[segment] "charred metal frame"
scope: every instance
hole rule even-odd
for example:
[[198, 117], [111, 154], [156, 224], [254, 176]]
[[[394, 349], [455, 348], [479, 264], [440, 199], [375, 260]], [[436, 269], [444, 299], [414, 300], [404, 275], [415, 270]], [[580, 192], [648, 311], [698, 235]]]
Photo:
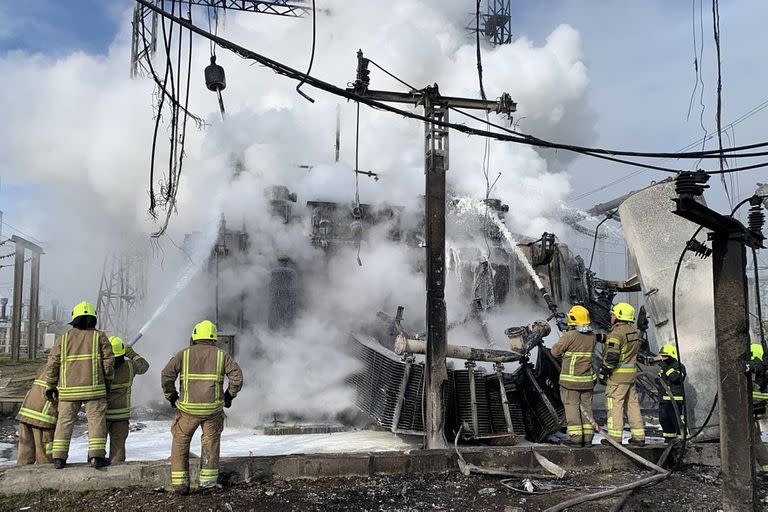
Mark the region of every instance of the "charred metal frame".
[[[138, 76], [143, 62], [153, 57], [156, 51], [157, 43], [157, 13], [142, 5], [137, 3], [134, 9], [132, 27], [131, 75], [132, 79]], [[295, 0], [291, 2], [284, 0], [263, 1], [255, 0], [167, 0], [171, 2], [178, 2], [182, 4], [200, 6], [217, 9], [230, 10], [291, 17], [302, 17], [312, 10], [309, 6], [295, 5], [303, 0]], [[159, 0], [154, 0], [155, 5], [159, 5]], [[147, 19], [151, 19], [151, 23], [146, 23]], [[144, 41], [149, 42], [147, 46]]]
[[448, 374], [446, 365], [447, 319], [445, 300], [445, 247], [446, 173], [449, 167], [449, 131], [436, 123], [447, 122], [449, 108], [464, 108], [508, 114], [516, 110], [516, 105], [505, 92], [497, 101], [441, 96], [437, 84], [405, 93], [399, 92], [369, 90], [368, 60], [358, 51], [357, 81], [347, 90], [379, 101], [420, 105], [424, 107], [425, 125], [425, 186], [426, 282], [427, 295], [426, 300], [427, 340], [425, 382], [426, 392], [426, 415], [425, 419], [426, 447], [432, 449], [446, 448], [444, 403], [448, 390]]

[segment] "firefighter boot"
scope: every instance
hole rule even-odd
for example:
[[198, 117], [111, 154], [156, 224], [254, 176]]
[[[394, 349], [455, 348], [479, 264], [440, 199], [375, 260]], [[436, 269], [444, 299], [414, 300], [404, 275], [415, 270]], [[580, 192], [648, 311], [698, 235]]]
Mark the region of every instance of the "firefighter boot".
[[110, 461], [108, 458], [104, 457], [91, 457], [90, 462], [91, 467], [98, 469], [99, 468], [105, 467], [110, 465]]

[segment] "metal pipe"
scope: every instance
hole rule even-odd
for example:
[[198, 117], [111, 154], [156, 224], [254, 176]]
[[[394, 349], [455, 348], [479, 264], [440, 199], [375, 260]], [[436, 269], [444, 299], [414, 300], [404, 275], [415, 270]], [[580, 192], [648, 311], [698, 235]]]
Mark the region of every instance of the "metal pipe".
[[473, 434], [475, 438], [479, 437], [478, 413], [477, 406], [476, 386], [475, 379], [475, 371], [476, 363], [473, 361], [465, 361], [465, 367], [468, 372], [470, 395], [470, 399]]
[[[446, 346], [446, 356], [451, 358], [462, 359], [470, 361], [483, 361], [500, 363], [518, 361], [523, 357], [522, 353], [491, 349], [484, 349], [458, 345], [446, 345]], [[395, 342], [394, 350], [396, 354], [401, 355], [409, 353], [414, 354], [425, 354], [427, 349], [427, 344], [425, 340], [409, 339], [402, 335], [397, 335]]]
[[499, 384], [500, 395], [506, 424], [508, 433], [514, 433], [514, 431], [505, 385], [503, 373], [504, 367], [502, 363], [495, 363], [494, 368]]
[[410, 376], [412, 365], [414, 360], [412, 356], [405, 359], [405, 365], [403, 377], [399, 387], [397, 403], [393, 415], [392, 425], [391, 427], [393, 431], [397, 431], [401, 414], [405, 399], [405, 394]]

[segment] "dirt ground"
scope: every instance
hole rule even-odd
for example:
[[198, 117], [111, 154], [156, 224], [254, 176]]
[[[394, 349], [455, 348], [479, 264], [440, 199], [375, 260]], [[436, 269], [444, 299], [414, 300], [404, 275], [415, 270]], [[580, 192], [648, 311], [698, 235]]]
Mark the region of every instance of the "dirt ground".
[[[352, 512], [395, 511], [430, 512], [469, 511], [529, 512], [539, 511], [586, 492], [573, 490], [541, 495], [528, 495], [507, 489], [499, 477], [477, 476], [464, 477], [457, 472], [427, 475], [398, 475], [369, 478], [341, 478], [244, 484], [209, 493], [196, 492], [185, 497], [159, 490], [128, 489], [87, 493], [41, 493], [0, 499], [0, 510], [58, 511], [67, 510], [109, 512], [194, 510], [198, 512], [217, 511], [265, 511], [274, 512], [297, 511], [347, 511]], [[624, 507], [625, 511], [716, 511], [719, 507], [721, 483], [716, 470], [708, 468], [689, 468], [654, 486], [639, 490]], [[640, 477], [641, 473], [620, 472], [608, 474], [584, 473], [570, 477], [565, 483], [575, 487], [617, 485], [630, 482]], [[616, 498], [608, 498], [568, 509], [574, 511], [606, 511], [615, 503]], [[763, 510], [768, 510], [768, 485], [761, 482], [759, 490]]]

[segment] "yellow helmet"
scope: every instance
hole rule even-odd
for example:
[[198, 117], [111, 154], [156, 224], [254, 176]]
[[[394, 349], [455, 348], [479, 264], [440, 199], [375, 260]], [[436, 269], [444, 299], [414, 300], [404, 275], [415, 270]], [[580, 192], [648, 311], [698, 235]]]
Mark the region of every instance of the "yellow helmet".
[[659, 352], [659, 356], [665, 356], [673, 358], [677, 360], [678, 358], [678, 354], [675, 346], [668, 344], [662, 346]]
[[124, 356], [126, 352], [125, 346], [121, 338], [117, 336], [111, 336], [109, 340], [112, 346], [113, 353], [115, 357]]
[[750, 347], [751, 351], [751, 360], [757, 359], [763, 361], [764, 351], [762, 344], [758, 343], [752, 343]]
[[620, 321], [627, 321], [629, 322], [634, 321], [635, 314], [635, 310], [633, 306], [629, 304], [624, 302], [620, 302], [615, 305], [612, 310], [613, 315]]
[[90, 302], [84, 301], [75, 306], [72, 311], [72, 320], [80, 316], [91, 316], [95, 317], [96, 315], [94, 306]]
[[215, 324], [208, 320], [205, 320], [195, 325], [192, 335], [192, 341], [203, 340], [217, 340], [217, 329]]
[[574, 305], [569, 311], [567, 315], [568, 321], [568, 325], [573, 326], [584, 325], [588, 325], [590, 321], [589, 311], [584, 307], [580, 305]]

